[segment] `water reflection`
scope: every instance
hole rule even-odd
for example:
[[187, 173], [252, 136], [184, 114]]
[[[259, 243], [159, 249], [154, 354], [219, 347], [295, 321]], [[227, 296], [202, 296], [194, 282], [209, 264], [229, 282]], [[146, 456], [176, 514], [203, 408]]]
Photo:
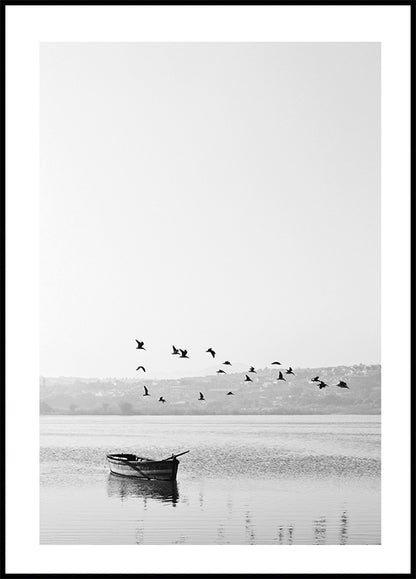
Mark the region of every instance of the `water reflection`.
[[144, 540], [144, 532], [143, 528], [144, 526], [144, 522], [142, 520], [138, 521], [140, 524], [140, 525], [136, 531], [136, 544], [143, 544]]
[[174, 507], [178, 501], [179, 496], [178, 487], [176, 481], [155, 481], [141, 480], [133, 478], [121, 477], [110, 474], [107, 481], [107, 495], [110, 497], [119, 497], [122, 501], [129, 498], [140, 498], [144, 499], [144, 505], [146, 508], [148, 499], [153, 499], [167, 503], [171, 503]]
[[326, 518], [324, 517], [320, 517], [320, 518], [314, 521], [314, 533], [315, 541], [314, 539], [315, 544], [319, 545], [327, 543], [326, 542]]
[[225, 540], [225, 531], [224, 524], [220, 524], [217, 530], [217, 540], [216, 542], [220, 544], [224, 544]]
[[249, 511], [247, 511], [245, 517], [245, 529], [249, 544], [255, 544], [256, 540], [255, 529], [253, 524], [252, 521], [251, 515]]
[[344, 545], [348, 543], [348, 516], [346, 511], [344, 511], [341, 516], [340, 533], [340, 545]]
[[[285, 544], [289, 545], [293, 544], [294, 525], [290, 524], [285, 529], [283, 526], [279, 526], [278, 530], [278, 534], [276, 538], [277, 542], [280, 544]], [[285, 531], [286, 529], [286, 531], [287, 537], [286, 542], [284, 537]]]

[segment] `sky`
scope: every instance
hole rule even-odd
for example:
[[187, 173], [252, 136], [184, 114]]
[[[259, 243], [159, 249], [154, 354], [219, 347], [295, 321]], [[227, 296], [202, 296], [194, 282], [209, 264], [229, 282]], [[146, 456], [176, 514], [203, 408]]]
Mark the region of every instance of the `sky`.
[[[237, 370], [251, 364], [261, 368], [276, 360], [287, 366], [304, 367], [380, 363], [380, 251], [380, 45], [376, 43], [42, 43], [40, 54], [41, 199], [40, 204], [41, 246], [40, 283], [41, 304], [40, 371], [43, 376], [134, 377], [139, 363], [146, 367], [148, 377], [165, 378], [213, 373], [228, 358]], [[172, 345], [189, 350], [189, 360], [171, 356]], [[136, 350], [135, 338], [145, 341], [146, 352]], [[215, 361], [204, 351], [210, 346], [218, 352]]]

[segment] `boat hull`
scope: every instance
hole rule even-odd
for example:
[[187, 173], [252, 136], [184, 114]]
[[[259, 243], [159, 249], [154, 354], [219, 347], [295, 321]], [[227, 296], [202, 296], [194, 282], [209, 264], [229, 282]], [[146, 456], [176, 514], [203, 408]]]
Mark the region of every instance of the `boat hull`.
[[157, 480], [172, 481], [176, 480], [177, 471], [179, 463], [177, 459], [162, 461], [127, 460], [110, 455], [107, 455], [107, 461], [108, 461], [111, 473], [119, 476], [130, 477], [148, 480]]

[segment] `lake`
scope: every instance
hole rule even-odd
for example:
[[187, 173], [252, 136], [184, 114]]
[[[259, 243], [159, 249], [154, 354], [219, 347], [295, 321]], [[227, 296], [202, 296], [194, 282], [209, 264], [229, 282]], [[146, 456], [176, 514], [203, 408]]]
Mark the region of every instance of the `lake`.
[[[380, 492], [381, 450], [380, 416], [329, 416], [40, 416], [40, 543], [45, 544], [312, 544], [320, 545], [381, 544], [381, 497]], [[177, 483], [124, 479], [110, 474], [105, 455], [109, 452], [136, 452], [140, 455], [160, 459], [188, 449], [190, 453], [180, 458]]]

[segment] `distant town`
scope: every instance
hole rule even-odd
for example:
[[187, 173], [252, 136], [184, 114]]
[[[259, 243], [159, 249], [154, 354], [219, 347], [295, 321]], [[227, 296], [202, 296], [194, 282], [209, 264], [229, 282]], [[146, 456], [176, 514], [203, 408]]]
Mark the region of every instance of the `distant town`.
[[[294, 369], [295, 376], [286, 376], [287, 381], [276, 381], [278, 373], [275, 368], [257, 369], [257, 373], [251, 375], [254, 382], [244, 383], [245, 372], [176, 379], [114, 378], [40, 377], [40, 415], [137, 415], [254, 414], [286, 415], [301, 414], [381, 414], [381, 365], [359, 365]], [[310, 379], [318, 375], [329, 387], [320, 390]], [[349, 390], [337, 388], [335, 384], [340, 380], [348, 382]], [[151, 396], [143, 396], [145, 385]], [[198, 400], [199, 392], [203, 393], [205, 401]], [[161, 395], [167, 403], [158, 402]], [[227, 395], [232, 390], [233, 395]]]

